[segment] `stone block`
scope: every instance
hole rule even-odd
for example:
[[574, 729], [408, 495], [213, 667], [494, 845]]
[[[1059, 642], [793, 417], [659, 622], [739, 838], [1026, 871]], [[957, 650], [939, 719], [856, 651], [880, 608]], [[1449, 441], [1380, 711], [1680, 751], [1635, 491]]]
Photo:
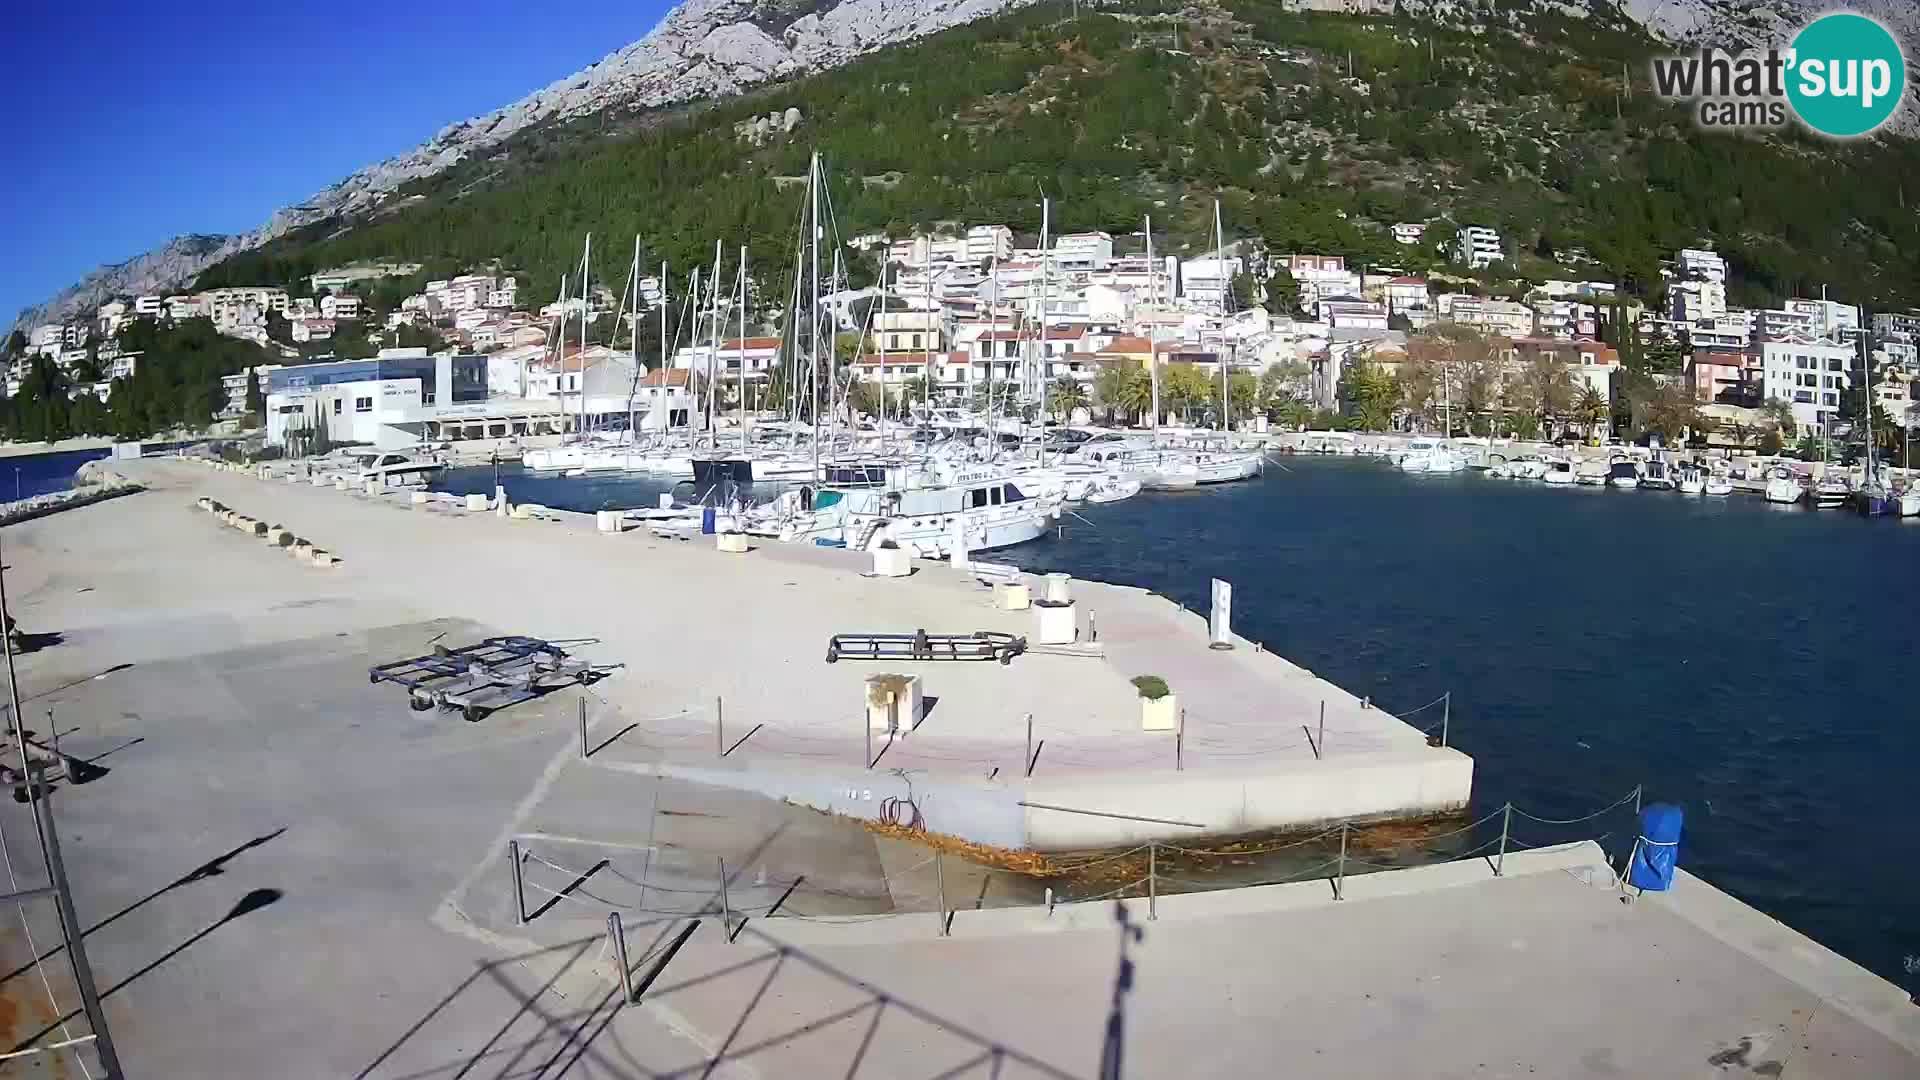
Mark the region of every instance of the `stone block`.
[[750, 549], [747, 534], [737, 532], [717, 533], [716, 542], [716, 547], [718, 551], [730, 553], [747, 553]]
[[1033, 643], [1047, 645], [1072, 644], [1077, 638], [1076, 611], [1071, 601], [1062, 603], [1042, 599], [1034, 604], [1034, 626]]
[[484, 512], [487, 508], [487, 498], [484, 494], [472, 493], [465, 496], [465, 509], [471, 513]]
[[308, 556], [308, 560], [311, 565], [318, 567], [331, 567], [340, 561], [337, 557], [324, 549], [313, 548]]
[[877, 674], [866, 677], [865, 684], [867, 712], [870, 729], [877, 733], [889, 733], [911, 730], [919, 720], [923, 706], [921, 679], [918, 675], [888, 674]]
[[873, 549], [873, 575], [877, 577], [906, 577], [912, 573], [911, 557], [905, 549], [897, 547], [882, 547]]
[[1022, 582], [1002, 582], [994, 586], [995, 606], [1002, 610], [1012, 611], [1029, 609], [1031, 605], [1031, 598], [1028, 586]]
[[409, 499], [410, 505], [424, 505], [430, 503], [430, 496], [428, 492], [424, 491], [414, 491], [410, 493]]
[[1142, 723], [1142, 730], [1151, 731], [1173, 731], [1177, 729], [1179, 712], [1177, 702], [1177, 695], [1170, 693], [1156, 700], [1140, 698]]

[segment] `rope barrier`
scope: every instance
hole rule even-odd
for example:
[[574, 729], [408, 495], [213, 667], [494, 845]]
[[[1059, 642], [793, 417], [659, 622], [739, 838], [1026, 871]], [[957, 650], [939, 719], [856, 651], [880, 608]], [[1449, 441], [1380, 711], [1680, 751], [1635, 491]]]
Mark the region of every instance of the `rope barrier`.
[[1340, 830], [1336, 827], [1315, 835], [1287, 843], [1266, 847], [1247, 849], [1207, 849], [1191, 848], [1171, 843], [1161, 842], [1158, 846], [1187, 854], [1221, 856], [1263, 854], [1305, 845], [1337, 833]]
[[1598, 817], [1630, 801], [1640, 794], [1640, 789], [1636, 788], [1608, 806], [1582, 817], [1562, 820], [1537, 817], [1515, 807], [1512, 811], [1517, 815], [1537, 823], [1552, 825], [1568, 825], [1581, 823]]

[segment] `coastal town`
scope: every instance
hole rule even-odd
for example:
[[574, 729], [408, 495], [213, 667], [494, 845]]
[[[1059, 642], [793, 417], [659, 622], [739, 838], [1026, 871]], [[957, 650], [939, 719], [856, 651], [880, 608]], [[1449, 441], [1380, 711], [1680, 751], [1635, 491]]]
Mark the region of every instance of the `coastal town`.
[[[1193, 256], [1156, 254], [1149, 220], [1140, 232], [1018, 236], [1008, 225], [941, 223], [902, 238], [861, 234], [831, 251], [818, 294], [848, 415], [904, 417], [909, 406], [1007, 414], [1060, 421], [1152, 424], [1148, 372], [1158, 377], [1162, 422], [1216, 428], [1255, 432], [1328, 428], [1589, 441], [1652, 435], [1670, 444], [1836, 456], [1871, 411], [1881, 420], [1885, 457], [1904, 459], [1904, 432], [1917, 421], [1910, 385], [1920, 369], [1920, 312], [1870, 312], [1834, 299], [1788, 298], [1769, 308], [1730, 305], [1727, 263], [1710, 249], [1673, 252], [1654, 305], [1599, 280], [1513, 279], [1501, 272], [1512, 257], [1495, 231], [1445, 222], [1440, 269], [1423, 276], [1390, 266], [1355, 266], [1339, 254], [1270, 252], [1257, 241], [1230, 242]], [[792, 397], [806, 331], [749, 271], [718, 250], [712, 267], [595, 272], [587, 292], [535, 306], [500, 269], [426, 281], [382, 310], [367, 298], [380, 283], [417, 280], [419, 264], [396, 262], [321, 271], [297, 283], [130, 297], [102, 304], [90, 320], [32, 326], [9, 361], [7, 390], [17, 396], [37, 359], [57, 367], [69, 396], [92, 395], [104, 403], [145, 358], [118, 345], [129, 325], [206, 320], [218, 334], [252, 343], [279, 358], [225, 374], [217, 417], [236, 427], [249, 418], [279, 444], [304, 388], [334, 364], [357, 364], [350, 410], [333, 407], [334, 441], [388, 444], [446, 434], [492, 437], [554, 433], [624, 421], [655, 430], [709, 429], [744, 404], [760, 417]], [[399, 361], [433, 354], [484, 357], [484, 386], [467, 379], [442, 401]], [[1434, 223], [1399, 223], [1392, 235], [1412, 252], [1430, 241]], [[870, 284], [849, 288], [856, 262]], [[432, 344], [406, 348], [409, 333]], [[386, 374], [363, 365], [386, 358]]]

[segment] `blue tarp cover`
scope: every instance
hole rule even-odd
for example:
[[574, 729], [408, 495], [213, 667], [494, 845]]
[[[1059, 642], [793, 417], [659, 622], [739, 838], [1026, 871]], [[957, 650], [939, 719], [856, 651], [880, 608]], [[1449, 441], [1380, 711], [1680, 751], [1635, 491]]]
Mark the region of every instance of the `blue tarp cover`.
[[1640, 836], [1635, 848], [1628, 874], [1628, 884], [1644, 890], [1665, 891], [1672, 886], [1683, 822], [1683, 811], [1678, 805], [1655, 803], [1644, 807], [1641, 814]]

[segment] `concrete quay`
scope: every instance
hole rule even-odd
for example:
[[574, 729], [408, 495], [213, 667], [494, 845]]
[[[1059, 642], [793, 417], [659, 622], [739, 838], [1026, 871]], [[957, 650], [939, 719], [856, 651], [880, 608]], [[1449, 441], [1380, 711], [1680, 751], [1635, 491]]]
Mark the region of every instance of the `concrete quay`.
[[[368, 664], [494, 633], [585, 634], [584, 615], [700, 603], [752, 627], [745, 602], [816, 572], [883, 587], [858, 602], [907, 605], [937, 579], [870, 583], [822, 552], [738, 556], [542, 523], [463, 518], [296, 486], [297, 501], [267, 501], [257, 481], [173, 465], [140, 465], [172, 486], [0, 531], [10, 605], [27, 632], [58, 637], [18, 660], [28, 726], [105, 773], [52, 795], [88, 950], [121, 1055], [136, 1075], [192, 1077], [844, 1077], [865, 1040], [858, 1076], [1094, 1076], [1117, 957], [1113, 904], [1037, 906], [1033, 882], [871, 833], [855, 822], [749, 792], [636, 773], [631, 733], [581, 760], [575, 694], [554, 694], [470, 724], [448, 713], [412, 713], [392, 687], [367, 684]], [[1507, 1076], [1895, 1077], [1920, 1075], [1919, 1010], [1885, 982], [1683, 873], [1675, 892], [1622, 904], [1593, 847], [1507, 853], [1500, 878], [1485, 859], [1347, 878], [1339, 902], [1329, 880], [1125, 902], [1145, 931], [1127, 1009], [1124, 1075]], [[32, 903], [0, 930], [0, 1023], [11, 1047], [85, 1033], [50, 905]], [[664, 731], [683, 667], [715, 640], [678, 640], [646, 621], [647, 631], [612, 628], [586, 652], [630, 667], [591, 689], [592, 746], [637, 722]], [[191, 507], [202, 494], [335, 545], [346, 561], [318, 572]], [[0, 800], [20, 889], [45, 883], [25, 806]], [[623, 1007], [606, 923], [621, 913], [640, 1004]], [[1048, 660], [1057, 679], [1103, 661], [1037, 655], [976, 672], [985, 679]], [[72, 1056], [9, 1061], [19, 1075], [77, 1075]], [[507, 844], [522, 845], [529, 920], [515, 910]], [[495, 592], [504, 619], [483, 622], [447, 613]], [[752, 584], [736, 591], [706, 577], [716, 557]], [[639, 566], [590, 577], [601, 550]], [[569, 607], [540, 607], [545, 592], [583, 597]], [[826, 689], [859, 698], [859, 673]], [[399, 537], [390, 560], [361, 545]], [[834, 678], [850, 667], [788, 661]]]
[[[711, 551], [711, 539], [667, 542], [638, 529], [616, 536], [593, 532], [591, 516], [554, 512], [535, 522], [417, 507], [403, 494], [363, 496], [165, 460], [129, 466], [164, 499], [211, 498], [248, 517], [279, 522], [341, 558], [328, 588], [387, 602], [393, 620], [454, 617], [540, 636], [593, 638], [588, 657], [627, 667], [596, 690], [635, 721], [609, 731], [594, 723], [595, 760], [644, 773], [739, 788], [854, 817], [874, 818], [906, 799], [934, 831], [998, 847], [1059, 849], [1441, 814], [1465, 807], [1471, 788], [1471, 759], [1430, 745], [1422, 732], [1243, 639], [1233, 651], [1208, 650], [1204, 619], [1139, 589], [1083, 582], [1072, 584], [1083, 641], [1097, 629], [1100, 656], [1033, 652], [1008, 664], [823, 660], [833, 633], [991, 630], [1029, 635], [1034, 612], [997, 610], [991, 589], [941, 564], [921, 563], [910, 580], [869, 578], [869, 556], [835, 550], [766, 544], [743, 556]], [[879, 671], [920, 675], [928, 708], [911, 732], [868, 740], [864, 678]], [[1163, 675], [1184, 711], [1185, 732], [1143, 731], [1133, 675]], [[236, 548], [255, 560], [268, 554], [186, 520], [165, 533], [185, 551]], [[309, 586], [288, 582], [288, 599]]]

